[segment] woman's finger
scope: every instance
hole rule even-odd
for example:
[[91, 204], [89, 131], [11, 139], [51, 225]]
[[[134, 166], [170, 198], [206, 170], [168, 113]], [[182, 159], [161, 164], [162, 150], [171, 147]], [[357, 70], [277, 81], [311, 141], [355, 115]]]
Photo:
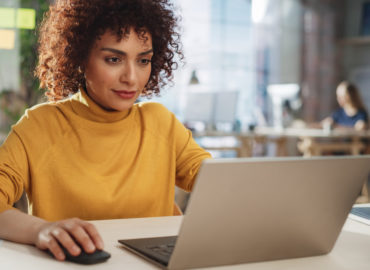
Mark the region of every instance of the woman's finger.
[[62, 228], [58, 227], [57, 227], [51, 230], [51, 232], [52, 236], [56, 239], [57, 239], [60, 244], [60, 245], [64, 246], [71, 255], [76, 256], [80, 254], [81, 250], [78, 246], [74, 241], [70, 235]]
[[85, 230], [87, 232], [94, 243], [97, 249], [101, 250], [104, 248], [104, 244], [102, 239], [96, 228], [93, 224], [86, 222], [82, 222], [82, 224], [81, 224]]
[[61, 248], [58, 244], [57, 240], [53, 237], [50, 235], [49, 234], [49, 238], [46, 243], [45, 243], [47, 247], [54, 256], [56, 259], [61, 261], [65, 260], [65, 255]]
[[75, 219], [72, 220], [64, 223], [63, 222], [63, 227], [67, 232], [71, 234], [71, 235], [74, 239], [87, 253], [91, 253], [95, 251], [96, 248], [94, 243], [92, 239], [91, 239], [89, 235], [82, 226], [80, 222]]

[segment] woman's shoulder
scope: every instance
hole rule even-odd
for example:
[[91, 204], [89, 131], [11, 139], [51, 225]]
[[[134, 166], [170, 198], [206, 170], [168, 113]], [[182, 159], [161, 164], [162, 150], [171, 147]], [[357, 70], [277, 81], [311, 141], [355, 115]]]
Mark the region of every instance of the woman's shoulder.
[[357, 117], [364, 118], [362, 119], [367, 121], [368, 119], [368, 114], [366, 110], [364, 109], [360, 109], [357, 114], [359, 116]]
[[173, 113], [168, 110], [165, 106], [160, 103], [154, 102], [141, 102], [137, 104], [137, 107], [141, 114], [146, 115], [144, 116], [152, 118], [165, 117], [172, 117], [173, 115]]
[[172, 131], [178, 127], [179, 122], [174, 114], [163, 105], [159, 103], [153, 102], [145, 102], [137, 104], [138, 111], [139, 111], [138, 115], [140, 115], [140, 121], [143, 125], [147, 131], [151, 131], [155, 134], [167, 134]]
[[58, 107], [61, 105], [57, 102], [45, 102], [33, 106], [25, 110], [25, 112], [22, 118], [25, 118], [30, 120], [43, 119], [47, 119], [52, 118], [55, 113], [59, 111]]
[[58, 121], [62, 118], [61, 109], [62, 103], [58, 102], [45, 102], [33, 106], [25, 110], [24, 114], [19, 120], [13, 127], [14, 128], [19, 130], [25, 130], [35, 128], [56, 128], [56, 126], [60, 126], [60, 121]]
[[344, 109], [340, 107], [341, 108], [339, 108], [335, 110], [334, 111], [331, 116], [334, 120], [335, 121], [337, 122], [338, 120], [343, 118], [347, 116], [347, 115], [344, 110]]

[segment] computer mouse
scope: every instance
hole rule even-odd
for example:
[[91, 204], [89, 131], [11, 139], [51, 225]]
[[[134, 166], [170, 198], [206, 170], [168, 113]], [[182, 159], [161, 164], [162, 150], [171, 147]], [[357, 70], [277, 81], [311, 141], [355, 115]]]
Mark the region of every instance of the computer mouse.
[[[61, 245], [60, 245], [65, 255], [65, 260], [68, 261], [80, 264], [94, 264], [103, 262], [107, 260], [111, 257], [110, 253], [107, 252], [102, 250], [96, 250], [92, 253], [86, 253], [81, 247], [81, 252], [78, 256], [74, 256], [69, 253], [66, 248]], [[48, 253], [53, 257], [55, 256], [48, 250]]]

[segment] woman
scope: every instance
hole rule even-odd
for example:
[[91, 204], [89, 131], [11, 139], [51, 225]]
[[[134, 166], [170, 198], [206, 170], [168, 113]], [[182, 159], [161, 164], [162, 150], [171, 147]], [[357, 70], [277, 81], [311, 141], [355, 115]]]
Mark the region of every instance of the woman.
[[334, 112], [331, 116], [323, 120], [322, 123], [323, 126], [331, 126], [338, 127], [353, 128], [357, 130], [363, 130], [367, 128], [368, 124], [368, 115], [364, 106], [361, 100], [359, 92], [355, 85], [350, 83], [346, 81], [342, 81], [338, 86], [336, 90], [336, 94], [338, 103], [340, 108]]
[[[178, 33], [174, 30], [177, 23], [169, 0], [91, 0], [59, 0], [51, 7], [41, 27], [39, 42], [39, 62], [37, 73], [43, 87], [47, 88], [49, 102], [30, 108], [13, 128], [0, 150], [0, 238], [21, 243], [33, 244], [42, 249], [49, 249], [59, 261], [66, 259], [60, 247], [64, 247], [74, 256], [81, 252], [80, 245], [87, 253], [103, 247], [103, 242], [95, 227], [86, 220], [173, 215], [175, 184], [186, 190], [191, 190], [201, 162], [211, 156], [198, 146], [192, 138], [190, 132], [162, 105], [154, 103], [133, 104], [139, 96], [149, 96], [160, 93], [160, 88], [172, 78], [172, 69], [176, 68], [175, 53], [182, 57]], [[32, 206], [32, 215], [26, 215], [11, 207], [19, 198], [25, 190]]]

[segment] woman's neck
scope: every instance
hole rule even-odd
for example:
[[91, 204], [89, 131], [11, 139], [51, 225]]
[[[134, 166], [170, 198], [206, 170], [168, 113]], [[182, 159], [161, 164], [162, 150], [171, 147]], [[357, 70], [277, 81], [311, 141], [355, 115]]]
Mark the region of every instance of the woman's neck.
[[343, 108], [345, 112], [348, 116], [354, 116], [358, 111], [358, 109], [354, 106], [351, 104], [345, 104], [347, 105], [343, 106]]

